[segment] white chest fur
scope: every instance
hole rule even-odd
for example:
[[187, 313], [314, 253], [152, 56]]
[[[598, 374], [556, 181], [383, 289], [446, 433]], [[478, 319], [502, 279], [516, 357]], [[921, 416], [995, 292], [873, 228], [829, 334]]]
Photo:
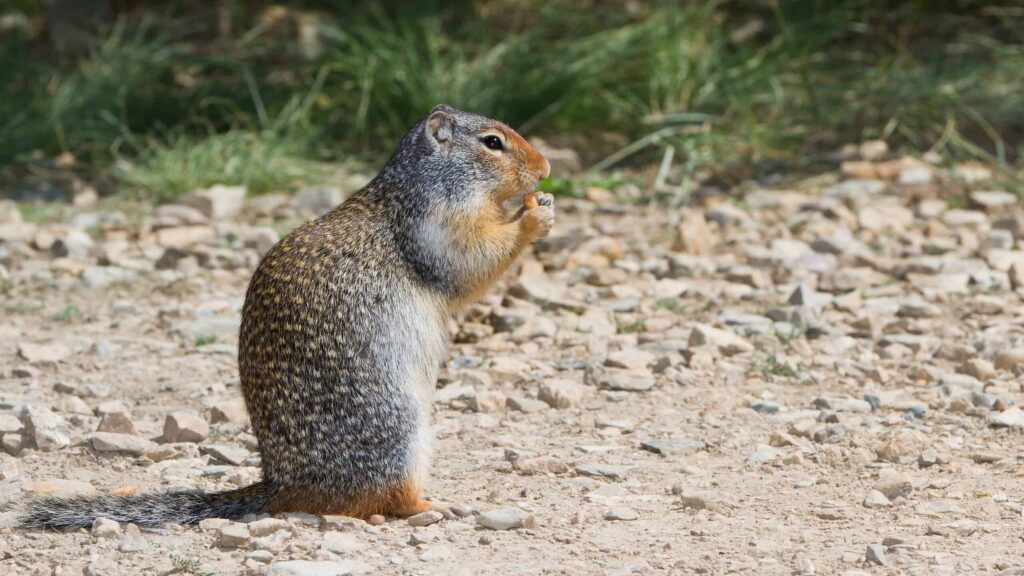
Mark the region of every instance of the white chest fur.
[[412, 297], [395, 308], [391, 317], [383, 324], [387, 330], [380, 340], [379, 358], [388, 364], [386, 373], [393, 376], [403, 393], [415, 398], [418, 411], [416, 415], [417, 426], [411, 469], [414, 478], [422, 482], [427, 476], [432, 449], [432, 434], [429, 427], [433, 398], [441, 364], [447, 358], [449, 342], [447, 327], [447, 312], [439, 299], [423, 291], [414, 289], [411, 293]]

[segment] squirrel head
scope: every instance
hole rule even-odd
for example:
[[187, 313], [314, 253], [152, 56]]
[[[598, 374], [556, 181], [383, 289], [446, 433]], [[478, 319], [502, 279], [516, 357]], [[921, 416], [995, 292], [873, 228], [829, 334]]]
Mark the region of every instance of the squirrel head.
[[550, 174], [550, 166], [547, 159], [514, 130], [502, 122], [440, 104], [432, 109], [429, 115], [412, 127], [402, 140], [384, 172], [397, 172], [406, 192], [432, 196], [431, 200], [442, 200], [452, 207], [477, 208], [486, 202], [503, 203], [507, 200], [533, 191], [539, 182]]

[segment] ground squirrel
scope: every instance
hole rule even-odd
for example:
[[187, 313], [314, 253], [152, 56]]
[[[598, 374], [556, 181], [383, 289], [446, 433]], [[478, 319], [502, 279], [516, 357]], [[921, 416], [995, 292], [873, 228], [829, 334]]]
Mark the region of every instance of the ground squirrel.
[[[420, 496], [431, 458], [430, 400], [449, 345], [448, 317], [490, 286], [528, 244], [547, 234], [555, 219], [551, 195], [532, 192], [550, 170], [548, 161], [511, 128], [497, 121], [441, 105], [409, 130], [380, 174], [336, 209], [294, 230], [269, 251], [253, 275], [245, 299], [239, 341], [241, 387], [262, 457], [262, 481], [241, 489], [219, 493], [177, 492], [121, 496], [45, 498], [29, 501], [20, 518], [25, 527], [85, 527], [99, 517], [145, 525], [169, 522], [188, 524], [210, 517], [239, 518], [249, 513], [298, 511], [319, 514], [410, 516], [433, 507]], [[507, 208], [518, 196], [524, 199], [521, 209]]]

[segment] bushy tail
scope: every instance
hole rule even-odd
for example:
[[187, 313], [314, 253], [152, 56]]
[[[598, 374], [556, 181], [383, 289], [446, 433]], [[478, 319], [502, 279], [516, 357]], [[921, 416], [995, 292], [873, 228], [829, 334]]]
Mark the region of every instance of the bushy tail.
[[237, 519], [250, 513], [259, 513], [266, 508], [269, 498], [269, 486], [263, 481], [250, 486], [235, 490], [213, 493], [194, 491], [142, 494], [130, 496], [105, 495], [101, 496], [49, 497], [38, 498], [27, 503], [21, 512], [17, 523], [24, 528], [75, 528], [91, 526], [96, 518], [103, 517], [123, 523], [132, 523], [142, 526], [154, 526], [165, 523], [193, 524], [207, 518], [220, 518]]

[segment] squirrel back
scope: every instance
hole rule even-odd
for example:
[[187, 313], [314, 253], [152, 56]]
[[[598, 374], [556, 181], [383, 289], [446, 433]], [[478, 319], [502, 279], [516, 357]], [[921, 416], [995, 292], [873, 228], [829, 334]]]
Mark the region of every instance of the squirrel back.
[[268, 252], [254, 274], [246, 294], [239, 340], [239, 364], [242, 390], [261, 454], [263, 480], [249, 488], [213, 494], [190, 492], [117, 497], [34, 500], [28, 504], [23, 526], [88, 526], [98, 515], [149, 526], [164, 521], [189, 523], [213, 516], [236, 518], [248, 513], [296, 511], [366, 517], [372, 514], [406, 516], [435, 506], [420, 497], [431, 457], [431, 396], [448, 347], [448, 317], [487, 288], [531, 242], [547, 233], [554, 219], [552, 197], [538, 193], [538, 204], [510, 210], [511, 200], [529, 195], [550, 170], [547, 161], [512, 129], [498, 121], [439, 105], [405, 135], [387, 164], [369, 184], [332, 211], [292, 231]]

